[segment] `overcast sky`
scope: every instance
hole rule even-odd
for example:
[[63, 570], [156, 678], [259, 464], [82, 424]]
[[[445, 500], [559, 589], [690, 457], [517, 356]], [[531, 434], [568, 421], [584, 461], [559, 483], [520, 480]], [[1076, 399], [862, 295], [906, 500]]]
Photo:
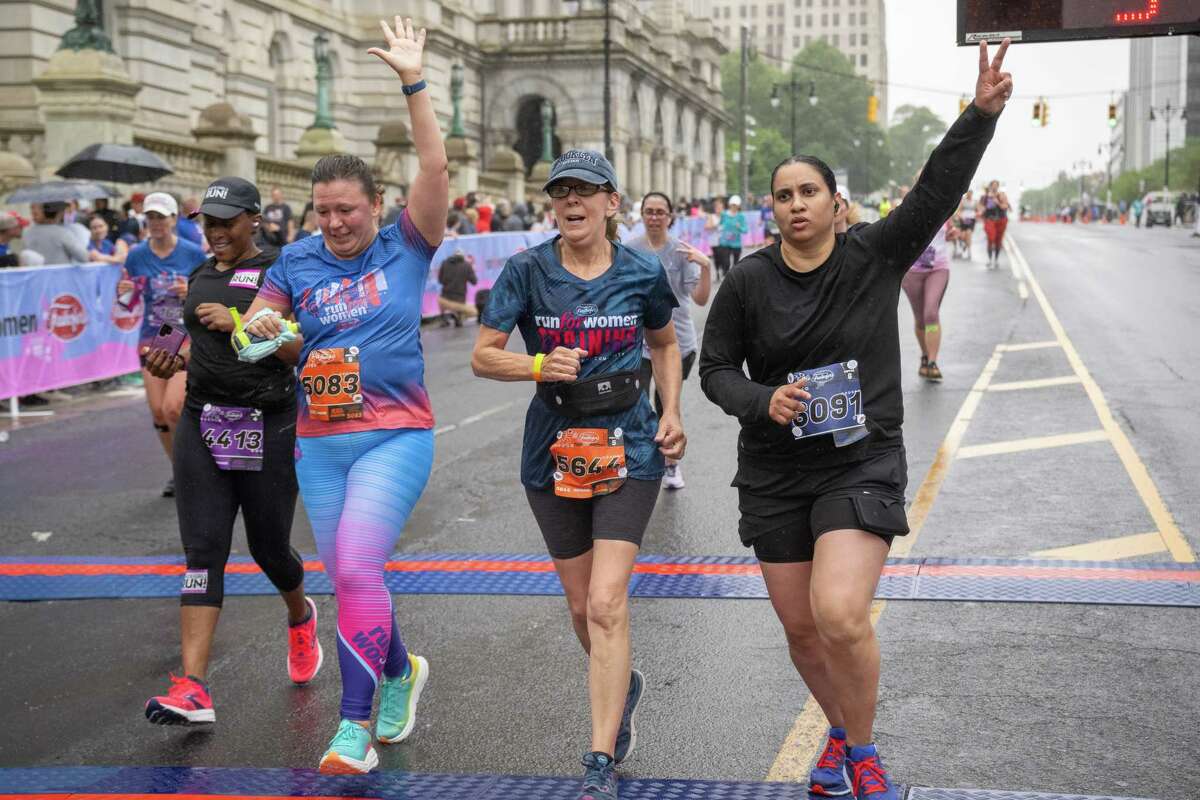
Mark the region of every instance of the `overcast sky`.
[[[1015, 92], [977, 174], [976, 184], [995, 177], [1012, 190], [1039, 188], [1052, 181], [1063, 168], [1069, 172], [1074, 161], [1089, 160], [1100, 170], [1105, 158], [1097, 155], [1097, 146], [1108, 141], [1107, 111], [1110, 92], [1122, 93], [1129, 84], [1129, 40], [1012, 45], [1004, 67], [1014, 75]], [[886, 0], [889, 97], [889, 120], [898, 106], [909, 104], [928, 106], [949, 124], [958, 114], [957, 94], [942, 94], [898, 85], [944, 90], [973, 96], [978, 69], [977, 49], [956, 47], [956, 0]], [[1034, 100], [1040, 95], [1048, 96], [1049, 124], [1044, 128], [1031, 126]], [[1055, 97], [1055, 95], [1097, 93], [1088, 97]]]

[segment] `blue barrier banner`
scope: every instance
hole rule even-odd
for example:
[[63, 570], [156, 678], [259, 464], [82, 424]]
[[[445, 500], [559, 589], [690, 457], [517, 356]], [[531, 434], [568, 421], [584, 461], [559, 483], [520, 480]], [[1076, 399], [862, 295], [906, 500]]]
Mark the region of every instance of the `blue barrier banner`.
[[137, 354], [138, 336], [142, 313], [139, 298], [130, 309], [117, 303], [116, 288], [122, 267], [111, 264], [91, 264], [0, 269], [0, 399], [46, 391], [137, 371], [139, 366]]
[[473, 303], [477, 291], [490, 288], [498, 277], [507, 259], [517, 253], [535, 246], [556, 235], [558, 231], [544, 232], [532, 232], [525, 231], [478, 234], [444, 239], [434, 255], [429, 278], [425, 288], [422, 304], [422, 317], [436, 316], [441, 313], [437, 301], [442, 286], [438, 281], [438, 271], [442, 262], [460, 252], [473, 267], [479, 283], [468, 287], [466, 303]]

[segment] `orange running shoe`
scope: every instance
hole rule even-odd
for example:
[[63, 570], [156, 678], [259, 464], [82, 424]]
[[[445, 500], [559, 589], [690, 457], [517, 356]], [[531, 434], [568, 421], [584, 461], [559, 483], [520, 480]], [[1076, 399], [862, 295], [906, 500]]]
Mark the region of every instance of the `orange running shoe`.
[[173, 725], [185, 725], [215, 722], [215, 715], [211, 697], [205, 682], [192, 676], [180, 677], [171, 674], [170, 678], [173, 685], [166, 695], [152, 697], [146, 702], [145, 715], [149, 721], [156, 724]]
[[296, 625], [289, 625], [288, 669], [291, 680], [298, 685], [307, 684], [317, 673], [323, 664], [323, 652], [317, 636], [317, 608], [311, 598], [306, 597], [305, 600], [310, 610], [309, 620]]

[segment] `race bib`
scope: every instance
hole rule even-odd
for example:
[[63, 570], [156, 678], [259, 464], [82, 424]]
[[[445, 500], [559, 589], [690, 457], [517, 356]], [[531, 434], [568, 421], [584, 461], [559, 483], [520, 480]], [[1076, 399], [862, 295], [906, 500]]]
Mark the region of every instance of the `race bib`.
[[160, 327], [165, 323], [177, 328], [182, 328], [184, 324], [183, 319], [184, 300], [174, 294], [171, 290], [177, 281], [174, 274], [164, 272], [149, 278], [149, 294], [151, 299], [147, 310], [148, 324], [153, 327]]
[[556, 442], [549, 448], [554, 464], [554, 489], [557, 496], [573, 499], [587, 499], [615, 492], [626, 480], [627, 472], [622, 429], [617, 428], [610, 432], [602, 428], [571, 428], [558, 432]]
[[358, 419], [363, 417], [359, 347], [315, 349], [311, 352], [301, 373], [300, 381], [307, 397], [309, 415], [311, 419], [329, 422]]
[[219, 469], [226, 470], [261, 471], [263, 458], [263, 413], [256, 409], [205, 404], [202, 411], [200, 423], [202, 437]]
[[787, 374], [788, 384], [807, 379], [803, 388], [812, 395], [804, 410], [796, 415], [791, 424], [793, 436], [798, 439], [824, 434], [833, 434], [836, 446], [840, 447], [856, 442], [868, 434], [863, 406], [858, 364], [856, 359], [810, 370], [797, 371]]

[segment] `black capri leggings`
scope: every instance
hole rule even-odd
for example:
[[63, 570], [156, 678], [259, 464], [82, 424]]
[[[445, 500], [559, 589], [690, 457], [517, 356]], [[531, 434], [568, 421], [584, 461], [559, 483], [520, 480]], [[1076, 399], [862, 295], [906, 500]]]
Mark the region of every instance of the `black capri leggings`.
[[260, 472], [219, 470], [200, 434], [200, 414], [185, 407], [175, 432], [173, 460], [177, 510], [187, 569], [181, 594], [181, 604], [220, 607], [223, 603], [223, 578], [232, 543], [233, 527], [237, 512], [241, 508], [251, 556], [279, 592], [293, 591], [303, 583], [303, 561], [289, 543], [298, 489], [294, 468], [296, 410], [264, 414], [263, 468]]

